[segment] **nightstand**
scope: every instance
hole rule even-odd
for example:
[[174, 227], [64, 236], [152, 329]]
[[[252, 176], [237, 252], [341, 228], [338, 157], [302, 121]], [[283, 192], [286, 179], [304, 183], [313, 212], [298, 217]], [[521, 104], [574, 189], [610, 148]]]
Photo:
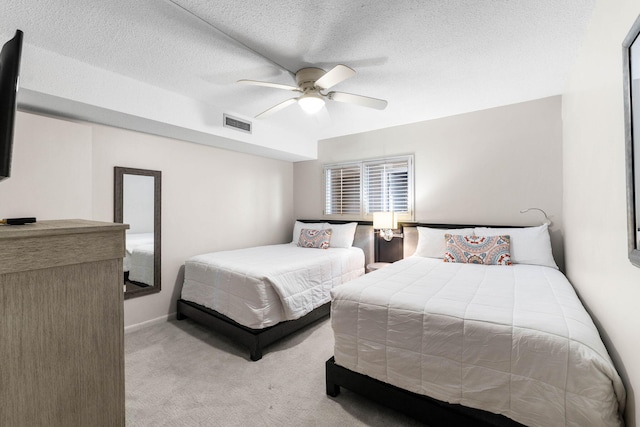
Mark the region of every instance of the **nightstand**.
[[367, 273], [370, 272], [383, 268], [389, 265], [391, 265], [391, 263], [387, 262], [373, 262], [375, 263], [371, 263], [366, 266], [366, 271]]

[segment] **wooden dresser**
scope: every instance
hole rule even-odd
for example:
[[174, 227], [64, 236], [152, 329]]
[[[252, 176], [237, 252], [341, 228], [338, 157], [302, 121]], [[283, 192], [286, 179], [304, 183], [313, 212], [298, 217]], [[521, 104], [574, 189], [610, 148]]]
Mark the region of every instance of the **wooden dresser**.
[[0, 226], [0, 426], [125, 426], [124, 369], [123, 292], [122, 288], [125, 225], [82, 220], [57, 220], [19, 226]]

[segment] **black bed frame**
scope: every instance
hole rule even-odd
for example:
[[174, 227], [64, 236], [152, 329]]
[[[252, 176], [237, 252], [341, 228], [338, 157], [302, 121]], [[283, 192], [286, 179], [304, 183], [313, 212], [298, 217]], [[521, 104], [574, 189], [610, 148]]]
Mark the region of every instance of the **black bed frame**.
[[[333, 356], [325, 362], [326, 384], [326, 395], [333, 397], [337, 397], [343, 387], [378, 403], [396, 410], [420, 421], [430, 426], [463, 427], [475, 426], [482, 427], [524, 427], [523, 425], [502, 415], [467, 407], [462, 405], [443, 402], [424, 395], [417, 394], [383, 382], [363, 374], [355, 372], [336, 364]], [[471, 227], [520, 228], [524, 226], [443, 224], [429, 224], [410, 222], [399, 224], [400, 227], [407, 226], [422, 226], [436, 228], [448, 228], [453, 229]]]
[[259, 361], [263, 355], [263, 348], [296, 331], [329, 315], [330, 311], [330, 302], [322, 305], [299, 319], [285, 321], [263, 329], [253, 329], [242, 325], [222, 314], [201, 305], [181, 299], [177, 303], [177, 319], [182, 320], [188, 317], [197, 322], [206, 326], [210, 329], [230, 338], [240, 344], [249, 348], [251, 361]]
[[523, 425], [504, 416], [455, 404], [451, 404], [411, 392], [353, 371], [336, 364], [333, 356], [325, 363], [326, 373], [326, 394], [332, 397], [338, 397], [341, 386], [378, 403], [396, 410], [433, 427], [439, 426], [454, 427], [524, 427]]

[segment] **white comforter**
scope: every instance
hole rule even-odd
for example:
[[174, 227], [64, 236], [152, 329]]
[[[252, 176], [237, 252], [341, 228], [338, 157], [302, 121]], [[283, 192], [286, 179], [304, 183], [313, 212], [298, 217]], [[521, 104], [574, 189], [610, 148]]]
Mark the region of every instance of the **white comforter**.
[[131, 256], [133, 251], [140, 246], [153, 245], [154, 241], [154, 233], [127, 233], [125, 241], [125, 257], [123, 263], [123, 268], [124, 272], [130, 271], [131, 267]]
[[193, 257], [185, 262], [185, 279], [181, 297], [219, 312], [245, 326], [256, 329], [267, 327], [283, 321], [296, 319], [330, 301], [330, 289], [364, 274], [364, 252], [357, 247], [345, 248], [315, 249], [298, 247], [294, 244], [282, 244], [211, 253]]
[[129, 280], [134, 282], [143, 283], [152, 286], [154, 285], [154, 246], [153, 242], [148, 244], [141, 244], [134, 247], [131, 251], [129, 257], [130, 261]]
[[625, 401], [625, 390], [595, 327], [564, 275], [553, 268], [529, 265], [497, 266], [446, 263], [436, 259], [411, 257], [332, 290], [332, 323], [335, 335], [335, 360], [339, 365], [405, 389], [441, 400], [502, 414], [528, 426], [617, 426], [622, 424], [621, 417]]

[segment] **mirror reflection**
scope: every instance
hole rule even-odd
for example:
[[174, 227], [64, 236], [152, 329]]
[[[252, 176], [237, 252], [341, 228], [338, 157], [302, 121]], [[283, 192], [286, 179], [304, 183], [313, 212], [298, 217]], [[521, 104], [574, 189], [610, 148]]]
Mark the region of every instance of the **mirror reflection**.
[[115, 167], [115, 191], [114, 216], [115, 222], [125, 223], [129, 225], [126, 235], [126, 248], [123, 264], [124, 277], [123, 278], [125, 298], [153, 293], [160, 291], [160, 183], [161, 172], [139, 169]]

